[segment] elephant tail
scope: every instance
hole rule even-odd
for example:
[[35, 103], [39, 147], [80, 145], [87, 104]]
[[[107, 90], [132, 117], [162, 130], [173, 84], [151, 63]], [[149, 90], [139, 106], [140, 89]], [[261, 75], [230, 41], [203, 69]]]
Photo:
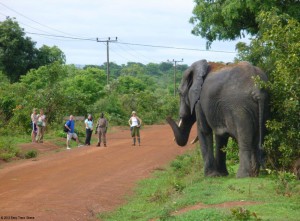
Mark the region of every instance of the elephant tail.
[[258, 144], [260, 155], [259, 153], [260, 159], [260, 163], [263, 168], [264, 168], [264, 150], [263, 145], [265, 130], [264, 128], [265, 118], [266, 115], [265, 114], [266, 109], [265, 105], [266, 101], [265, 103], [266, 98], [264, 94], [262, 92], [258, 98], [259, 118], [259, 144]]

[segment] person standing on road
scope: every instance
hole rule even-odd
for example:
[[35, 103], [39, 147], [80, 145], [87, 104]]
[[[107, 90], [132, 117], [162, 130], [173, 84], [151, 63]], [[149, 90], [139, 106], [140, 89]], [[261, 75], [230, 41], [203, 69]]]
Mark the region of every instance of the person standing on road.
[[36, 142], [37, 130], [37, 121], [38, 117], [36, 111], [37, 113], [37, 109], [35, 108], [34, 108], [31, 115], [32, 129], [31, 137], [32, 139], [32, 143], [35, 143]]
[[75, 125], [74, 116], [72, 115], [70, 115], [69, 120], [66, 122], [65, 127], [69, 130], [67, 134], [67, 148], [65, 149], [71, 149], [69, 145], [72, 138], [76, 140], [78, 147], [80, 146], [79, 143], [78, 137], [76, 133], [75, 132]]
[[104, 147], [106, 147], [106, 135], [108, 126], [108, 122], [106, 118], [105, 119], [103, 112], [102, 114], [101, 112], [100, 117], [97, 122], [96, 131], [97, 134], [98, 132], [98, 140], [97, 147], [100, 147], [101, 145], [102, 139], [103, 141]]
[[88, 114], [88, 118], [85, 120], [86, 134], [85, 145], [90, 145], [91, 138], [93, 129], [93, 122], [92, 115], [90, 114]]
[[137, 116], [135, 111], [132, 111], [132, 115], [128, 122], [130, 126], [131, 134], [131, 135], [133, 139], [133, 144], [131, 145], [135, 146], [136, 144], [136, 136], [137, 138], [139, 147], [140, 145], [140, 132], [139, 132], [142, 121], [138, 116]]
[[36, 138], [36, 142], [41, 143], [43, 143], [43, 139], [46, 126], [46, 116], [44, 114], [44, 110], [42, 109], [40, 109], [40, 114], [37, 115], [37, 125], [38, 129]]

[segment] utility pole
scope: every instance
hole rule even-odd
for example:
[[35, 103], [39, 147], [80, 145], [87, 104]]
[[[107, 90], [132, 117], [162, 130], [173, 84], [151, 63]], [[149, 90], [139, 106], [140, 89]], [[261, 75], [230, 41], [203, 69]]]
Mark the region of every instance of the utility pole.
[[183, 58], [180, 60], [175, 60], [173, 59], [172, 61], [166, 60], [169, 62], [173, 62], [174, 64], [174, 96], [176, 96], [176, 66], [178, 62], [183, 62]]
[[117, 37], [116, 36], [115, 40], [111, 40], [109, 36], [107, 40], [99, 40], [97, 37], [97, 42], [106, 42], [107, 50], [107, 86], [109, 83], [109, 77], [110, 73], [109, 64], [109, 42], [115, 42], [117, 41]]

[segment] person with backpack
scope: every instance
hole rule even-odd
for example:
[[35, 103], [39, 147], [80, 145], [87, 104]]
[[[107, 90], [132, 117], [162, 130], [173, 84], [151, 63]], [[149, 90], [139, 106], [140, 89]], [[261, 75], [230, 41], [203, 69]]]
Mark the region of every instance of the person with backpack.
[[42, 109], [40, 109], [40, 114], [37, 115], [37, 129], [38, 127], [36, 138], [36, 142], [39, 143], [43, 143], [43, 139], [45, 131], [46, 125], [46, 117], [44, 113], [44, 110]]
[[137, 116], [135, 111], [132, 111], [132, 115], [128, 122], [129, 122], [131, 133], [132, 139], [133, 137], [133, 142], [132, 146], [135, 146], [136, 144], [136, 136], [137, 138], [139, 147], [140, 145], [140, 132], [139, 132], [142, 121], [138, 116]]
[[67, 148], [65, 149], [72, 149], [69, 147], [70, 141], [71, 139], [75, 139], [79, 148], [80, 144], [79, 146], [79, 140], [77, 134], [75, 132], [75, 125], [74, 116], [72, 115], [70, 115], [69, 120], [65, 123], [65, 127], [68, 132], [67, 133]]
[[102, 114], [101, 112], [100, 117], [97, 122], [96, 129], [96, 133], [98, 133], [98, 140], [97, 147], [100, 147], [101, 145], [102, 139], [103, 141], [104, 147], [106, 147], [106, 135], [107, 131], [108, 123], [107, 119], [105, 118], [103, 112]]

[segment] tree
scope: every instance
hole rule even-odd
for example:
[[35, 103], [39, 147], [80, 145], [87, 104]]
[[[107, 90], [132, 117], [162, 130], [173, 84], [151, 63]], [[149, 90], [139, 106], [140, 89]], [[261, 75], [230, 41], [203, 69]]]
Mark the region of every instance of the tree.
[[40, 48], [39, 49], [37, 55], [37, 62], [38, 62], [37, 66], [42, 66], [47, 65], [52, 63], [57, 62], [61, 64], [65, 64], [66, 58], [64, 53], [56, 46], [51, 47], [44, 45]]
[[261, 11], [269, 11], [273, 8], [275, 8], [279, 14], [286, 13], [300, 22], [300, 2], [297, 0], [273, 0], [267, 1], [247, 0], [195, 0], [196, 4], [193, 10], [193, 17], [191, 17], [190, 21], [194, 26], [192, 33], [195, 35], [203, 37], [208, 40], [207, 44], [208, 48], [212, 42], [216, 40], [233, 40], [247, 34], [253, 35], [257, 34], [259, 30], [257, 18]]
[[51, 47], [44, 45], [39, 49], [35, 48], [36, 43], [31, 40], [31, 38], [25, 36], [25, 32], [14, 19], [8, 17], [4, 22], [0, 22], [0, 70], [9, 78], [10, 82], [17, 82], [21, 76], [26, 74], [30, 69], [36, 69], [41, 66], [48, 65], [55, 62], [59, 62], [60, 64], [64, 64], [66, 60], [64, 53], [56, 46]]
[[35, 63], [37, 54], [37, 50], [35, 47], [35, 42], [31, 41], [30, 37], [25, 37], [25, 33], [14, 19], [8, 18], [4, 21], [0, 22], [0, 68], [3, 72], [8, 77], [11, 82], [17, 82], [20, 76], [26, 74], [26, 72], [32, 68], [35, 68]]
[[260, 32], [259, 36], [251, 42], [249, 46], [242, 44], [238, 45], [240, 60], [247, 60], [255, 63], [262, 67], [267, 73], [270, 81], [264, 86], [269, 90], [271, 97], [270, 101], [271, 111], [271, 115], [267, 125], [269, 133], [265, 140], [265, 148], [268, 153], [270, 161], [273, 167], [278, 168], [290, 169], [293, 163], [300, 154], [300, 102], [300, 48], [299, 44], [300, 32], [300, 23], [296, 20], [287, 15], [279, 15], [274, 11], [261, 14], [257, 20], [259, 24]]

